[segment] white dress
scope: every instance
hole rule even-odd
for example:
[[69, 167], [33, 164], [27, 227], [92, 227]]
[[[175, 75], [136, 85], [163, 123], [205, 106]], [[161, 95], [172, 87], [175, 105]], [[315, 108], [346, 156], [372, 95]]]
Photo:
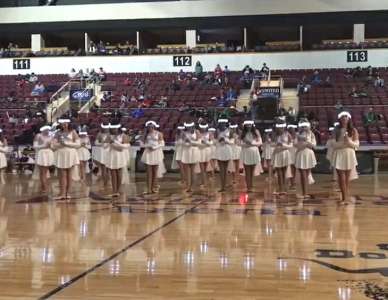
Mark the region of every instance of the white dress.
[[46, 136], [38, 133], [34, 140], [33, 145], [33, 146], [35, 150], [35, 161], [36, 165], [44, 167], [49, 167], [54, 165], [54, 153], [51, 147], [53, 139], [53, 137], [49, 135]]
[[89, 137], [85, 136], [87, 137], [80, 137], [80, 141], [81, 147], [77, 149], [80, 161], [86, 161], [90, 160], [91, 156], [90, 153], [91, 145]]
[[229, 129], [227, 129], [223, 131], [218, 133], [218, 139], [216, 143], [215, 159], [222, 161], [227, 161], [232, 160], [233, 156], [232, 152], [232, 148], [231, 144], [233, 144], [233, 141], [228, 137], [230, 136]]
[[275, 148], [273, 143], [272, 142], [270, 138], [267, 138], [267, 141], [263, 143], [262, 150], [263, 148], [263, 159], [266, 160], [272, 160], [273, 153]]
[[209, 162], [212, 158], [213, 160], [213, 155], [212, 153], [213, 149], [212, 147], [214, 143], [209, 132], [206, 132], [202, 134], [201, 139], [201, 143], [199, 147], [200, 153], [200, 162], [203, 163]]
[[126, 167], [128, 163], [128, 158], [126, 150], [129, 149], [130, 145], [126, 143], [123, 143], [123, 136], [121, 135], [114, 136], [116, 137], [110, 136], [113, 140], [113, 142], [109, 144], [109, 146], [106, 155], [105, 164], [108, 169], [115, 170], [121, 169]]
[[189, 132], [185, 132], [183, 136], [182, 153], [182, 155], [181, 162], [185, 164], [196, 164], [200, 162], [200, 151], [199, 147], [201, 142], [198, 138], [198, 134], [195, 130], [193, 133]]
[[95, 143], [95, 145], [92, 150], [92, 154], [93, 160], [94, 160], [102, 164], [105, 164], [105, 159], [108, 149], [108, 145], [105, 141], [109, 138], [109, 134], [105, 133], [100, 133], [97, 137]]
[[333, 166], [334, 154], [334, 149], [335, 139], [333, 138], [331, 138], [327, 140], [326, 146], [327, 150], [326, 155], [327, 160], [330, 162], [330, 166]]
[[261, 160], [259, 148], [262, 144], [262, 141], [260, 135], [258, 138], [254, 138], [252, 133], [248, 132], [244, 138], [241, 142], [241, 153], [240, 157], [241, 161], [244, 165], [257, 165], [257, 164], [261, 163]]
[[163, 151], [164, 141], [159, 141], [160, 134], [158, 131], [154, 131], [154, 132], [147, 135], [145, 143], [142, 143], [142, 147], [144, 147], [145, 148], [143, 154], [141, 158], [141, 160], [144, 164], [151, 165], [159, 165], [163, 163], [164, 157]]
[[306, 132], [303, 132], [297, 135], [297, 150], [295, 158], [295, 168], [300, 169], [306, 170], [307, 169], [311, 169], [315, 167], [317, 163], [314, 151], [311, 147], [316, 147], [316, 139], [314, 133], [310, 131]]
[[176, 163], [182, 160], [182, 149], [183, 142], [181, 137], [178, 137], [175, 142], [175, 146], [173, 158], [171, 168], [174, 169], [178, 169], [180, 164]]
[[[78, 138], [74, 140], [73, 137], [74, 132], [72, 131], [68, 133], [59, 133], [54, 141], [55, 145], [54, 146], [56, 149], [54, 153], [54, 163], [57, 168], [63, 169], [67, 169], [71, 168], [76, 165], [79, 165], [79, 158], [77, 148], [81, 147], [80, 146], [80, 141]], [[63, 140], [63, 144], [59, 143]]]
[[0, 142], [0, 169], [6, 168], [7, 166], [7, 161], [5, 153], [6, 155], [8, 148], [8, 147], [4, 145], [4, 144], [1, 140]]
[[344, 137], [346, 133], [346, 129], [341, 129], [340, 136], [339, 140], [334, 143], [333, 167], [339, 170], [350, 170], [355, 171], [356, 167], [358, 164], [355, 151], [359, 146], [359, 141], [350, 141], [349, 144], [346, 143]]
[[273, 155], [272, 158], [272, 166], [275, 168], [282, 168], [287, 167], [291, 165], [291, 157], [289, 149], [293, 146], [288, 132], [284, 132], [283, 134], [277, 137], [275, 142]]
[[242, 149], [240, 143], [241, 145], [241, 142], [237, 134], [233, 134], [232, 145], [231, 143], [232, 153], [232, 160], [239, 160], [241, 155], [241, 151]]

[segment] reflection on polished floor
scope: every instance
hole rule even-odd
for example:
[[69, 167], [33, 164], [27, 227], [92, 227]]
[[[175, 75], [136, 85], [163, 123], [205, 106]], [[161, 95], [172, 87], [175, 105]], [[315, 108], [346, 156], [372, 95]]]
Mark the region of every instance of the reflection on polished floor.
[[[317, 184], [312, 186], [312, 199], [301, 203], [293, 193], [284, 198], [274, 198], [264, 176], [256, 179], [256, 192], [248, 195], [244, 193], [243, 180], [226, 194], [218, 194], [213, 179], [207, 189], [199, 189], [191, 195], [183, 193], [177, 178], [171, 175], [163, 179], [160, 194], [147, 197], [141, 195], [145, 179], [140, 175], [126, 188], [127, 194], [113, 203], [103, 196], [107, 191], [95, 182], [89, 189], [79, 183], [74, 189], [75, 198], [69, 202], [55, 201], [37, 194], [37, 184], [27, 178], [9, 177], [7, 185], [0, 189], [0, 299], [251, 299], [309, 299], [313, 300], [388, 299], [388, 194], [387, 175], [364, 176], [352, 184], [354, 203], [345, 207], [337, 204], [335, 187], [328, 176], [316, 176]], [[54, 190], [58, 183], [53, 182]]]

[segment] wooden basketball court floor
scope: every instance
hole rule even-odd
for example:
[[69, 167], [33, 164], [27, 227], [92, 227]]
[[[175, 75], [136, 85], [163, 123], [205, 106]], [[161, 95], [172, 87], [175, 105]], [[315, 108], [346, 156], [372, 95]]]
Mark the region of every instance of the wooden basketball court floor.
[[[36, 183], [27, 178], [10, 175], [7, 185], [1, 187], [0, 206], [0, 299], [284, 299], [339, 300], [360, 299], [388, 299], [388, 175], [364, 176], [351, 184], [355, 202], [347, 207], [336, 204], [338, 195], [328, 176], [316, 176], [317, 183], [312, 188], [312, 199], [303, 203], [292, 193], [286, 198], [273, 198], [270, 186], [263, 176], [256, 179], [255, 193], [244, 194], [243, 180], [226, 194], [215, 193], [218, 182], [210, 179], [208, 189], [198, 189], [191, 195], [183, 193], [177, 177], [172, 174], [163, 179], [159, 195], [145, 197], [141, 195], [145, 184], [143, 175], [138, 175], [126, 189], [128, 194], [112, 203], [102, 196], [110, 191], [96, 182], [89, 188], [85, 183], [74, 186], [74, 199], [69, 202], [54, 201], [37, 193]], [[53, 185], [56, 193], [57, 184], [54, 180]]]

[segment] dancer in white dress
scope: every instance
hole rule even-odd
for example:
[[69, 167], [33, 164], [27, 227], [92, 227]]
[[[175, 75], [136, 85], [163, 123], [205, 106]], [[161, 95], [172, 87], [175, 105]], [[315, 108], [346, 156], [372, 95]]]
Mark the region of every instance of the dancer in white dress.
[[237, 183], [239, 173], [240, 169], [240, 164], [241, 148], [241, 144], [239, 132], [237, 124], [232, 124], [229, 126], [230, 134], [230, 138], [232, 153], [232, 164], [233, 164], [231, 169], [233, 170], [233, 184]]
[[218, 164], [219, 168], [220, 184], [220, 188], [219, 192], [225, 192], [227, 182], [227, 178], [228, 166], [232, 159], [233, 158], [232, 153], [232, 149], [231, 145], [234, 142], [230, 140], [230, 133], [228, 123], [229, 123], [227, 119], [218, 119], [218, 129], [216, 133], [216, 157]]
[[293, 145], [294, 146], [290, 148], [291, 164], [291, 170], [292, 176], [289, 180], [291, 190], [295, 190], [296, 184], [295, 186], [296, 173], [296, 169], [295, 165], [296, 155], [297, 150], [296, 145], [298, 141], [297, 142], [296, 130], [298, 127], [298, 126], [293, 124], [289, 124], [288, 126], [287, 124], [287, 128], [292, 140]]
[[120, 128], [122, 137], [127, 137], [129, 142], [128, 148], [124, 149], [125, 154], [127, 159], [127, 168], [130, 167], [131, 159], [131, 155], [130, 138], [128, 134], [128, 130], [126, 128], [122, 127]]
[[58, 200], [63, 199], [71, 199], [70, 192], [72, 180], [75, 179], [78, 174], [74, 174], [75, 167], [79, 165], [79, 159], [77, 150], [80, 146], [80, 142], [79, 138], [77, 134], [70, 126], [70, 119], [59, 119], [58, 122], [60, 125], [60, 130], [56, 134], [53, 141], [54, 157], [54, 163], [56, 167], [59, 171], [60, 184], [60, 192], [59, 196], [54, 199]]
[[252, 192], [253, 184], [253, 177], [262, 173], [261, 160], [259, 148], [262, 144], [262, 139], [259, 131], [255, 128], [254, 121], [248, 120], [243, 122], [243, 130], [240, 137], [241, 145], [241, 160], [244, 166], [245, 172], [245, 177], [247, 189], [247, 192]]
[[118, 133], [121, 126], [120, 124], [109, 125], [110, 128], [109, 145], [106, 157], [105, 164], [106, 167], [109, 171], [111, 177], [112, 193], [112, 198], [120, 196], [120, 190], [122, 183], [123, 170], [127, 171], [128, 158], [126, 151], [130, 146], [129, 142], [129, 138], [127, 135]]
[[181, 161], [182, 160], [183, 140], [183, 136], [185, 127], [183, 126], [178, 126], [175, 138], [175, 147], [173, 159], [171, 168], [174, 169], [179, 169], [181, 178], [181, 182], [182, 184], [186, 182], [185, 177], [184, 169], [183, 165]]
[[35, 163], [39, 170], [40, 190], [41, 193], [48, 193], [48, 188], [49, 168], [54, 165], [54, 153], [52, 149], [53, 136], [50, 134], [51, 126], [46, 125], [40, 128], [40, 132], [35, 137], [33, 143], [33, 147], [35, 150]]
[[3, 135], [3, 132], [1, 128], [0, 130], [0, 184], [5, 184], [5, 172], [7, 165], [6, 153], [8, 152], [8, 144], [6, 139]]
[[359, 146], [359, 138], [358, 131], [353, 127], [350, 112], [344, 111], [338, 114], [339, 124], [335, 130], [336, 141], [334, 145], [334, 156], [333, 165], [337, 172], [339, 185], [342, 197], [342, 204], [346, 204], [350, 201], [349, 186], [350, 180], [358, 178], [357, 172], [356, 168], [358, 164], [356, 156], [356, 150]]
[[334, 131], [335, 127], [330, 127], [329, 130], [329, 137], [326, 143], [326, 150], [327, 150], [326, 154], [326, 158], [329, 162], [330, 166], [330, 168], [333, 172], [331, 173], [333, 174], [332, 181], [336, 181], [335, 172], [336, 172], [334, 168], [333, 169], [334, 151], [334, 146], [336, 141], [335, 138]]
[[93, 160], [97, 167], [98, 167], [101, 178], [103, 180], [104, 186], [108, 185], [109, 178], [108, 173], [105, 166], [105, 160], [109, 146], [107, 142], [109, 139], [109, 124], [101, 124], [101, 129], [99, 133], [97, 135], [95, 141], [95, 145], [92, 150], [92, 154]]
[[278, 191], [281, 195], [287, 193], [287, 188], [286, 181], [287, 177], [290, 177], [291, 173], [289, 169], [291, 162], [290, 148], [293, 148], [292, 139], [290, 135], [286, 129], [286, 123], [283, 121], [279, 121], [275, 126], [276, 127], [274, 138], [275, 148], [273, 153], [272, 164], [277, 176], [278, 182]]
[[80, 142], [80, 147], [77, 149], [79, 157], [80, 163], [80, 177], [83, 182], [86, 178], [86, 170], [87, 164], [91, 157], [90, 153], [91, 145], [89, 137], [87, 132], [85, 131], [81, 131], [77, 134], [79, 134]]
[[273, 132], [272, 128], [268, 128], [263, 131], [265, 132], [263, 146], [262, 145], [263, 153], [264, 167], [267, 168], [268, 172], [268, 181], [272, 181], [273, 172], [272, 159], [273, 153], [275, 148], [275, 144], [273, 142], [273, 137], [272, 139]]
[[187, 192], [192, 192], [193, 179], [195, 173], [195, 169], [198, 165], [200, 161], [200, 151], [199, 146], [201, 145], [200, 136], [199, 132], [195, 129], [194, 122], [189, 123], [184, 123], [185, 130], [183, 134], [182, 157], [181, 161], [183, 165], [185, 171], [185, 175]]
[[209, 138], [209, 139], [211, 142], [212, 143], [210, 147], [211, 151], [210, 157], [211, 157], [210, 161], [210, 165], [213, 178], [214, 177], [216, 169], [218, 169], [217, 161], [216, 156], [216, 142], [215, 135], [217, 130], [215, 128], [211, 127], [212, 128], [208, 128]]
[[314, 182], [312, 178], [311, 170], [315, 167], [317, 163], [314, 151], [314, 147], [316, 146], [316, 139], [314, 133], [310, 130], [311, 126], [308, 120], [301, 120], [298, 125], [299, 129], [297, 136], [297, 142], [296, 146], [297, 150], [295, 160], [295, 167], [299, 170], [301, 182], [302, 192], [302, 199], [307, 199], [310, 197], [307, 193], [307, 185]]
[[210, 162], [212, 158], [212, 147], [214, 143], [214, 141], [212, 137], [212, 133], [208, 131], [208, 124], [201, 123], [203, 124], [199, 124], [200, 142], [199, 148], [200, 152], [200, 166], [202, 178], [202, 185], [205, 185], [208, 181], [208, 172], [210, 166], [211, 168]]
[[145, 125], [146, 129], [140, 143], [144, 150], [141, 160], [146, 166], [147, 170], [147, 190], [146, 194], [149, 194], [158, 192], [158, 186], [157, 179], [160, 178], [165, 171], [164, 162], [163, 163], [164, 157], [163, 150], [164, 144], [165, 146], [163, 134], [155, 129], [159, 126], [153, 121], [147, 121]]

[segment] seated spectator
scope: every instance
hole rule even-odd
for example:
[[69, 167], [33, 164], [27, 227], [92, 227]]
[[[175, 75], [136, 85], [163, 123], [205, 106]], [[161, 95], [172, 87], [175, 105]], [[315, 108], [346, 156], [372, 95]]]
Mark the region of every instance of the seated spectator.
[[167, 98], [163, 96], [162, 96], [158, 102], [154, 104], [154, 106], [152, 107], [159, 108], [166, 108], [168, 105], [167, 100], [166, 102]]
[[311, 84], [314, 85], [319, 85], [321, 82], [320, 75], [318, 70], [315, 70], [312, 77]]
[[353, 73], [351, 69], [349, 68], [347, 68], [344, 74], [344, 77], [348, 79], [353, 77]]
[[200, 62], [201, 61], [197, 61], [195, 67], [195, 71], [194, 71], [196, 78], [200, 79], [202, 78], [203, 68]]
[[181, 69], [178, 74], [178, 80], [180, 81], [184, 81], [186, 77], [186, 73], [182, 70], [184, 69]]
[[173, 90], [171, 91], [175, 92], [180, 90], [180, 87], [179, 83], [176, 82], [176, 80], [173, 80], [170, 86], [170, 90]]
[[349, 94], [350, 97], [355, 98], [363, 98], [368, 97], [368, 95], [365, 91], [359, 90], [355, 87], [354, 86]]
[[253, 75], [254, 73], [253, 69], [248, 65], [247, 65], [243, 68], [242, 73], [243, 77], [245, 75]]
[[128, 76], [124, 81], [124, 85], [127, 86], [131, 86], [132, 85], [132, 81]]
[[142, 102], [142, 107], [148, 108], [152, 107], [152, 106], [154, 102], [154, 100], [153, 100], [151, 95], [147, 95]]
[[342, 105], [341, 100], [338, 100], [335, 106], [336, 112], [337, 115], [344, 110], [344, 106]]
[[103, 55], [107, 54], [107, 50], [105, 45], [103, 41], [100, 40], [98, 44], [97, 45], [97, 50], [98, 54], [102, 54]]
[[88, 52], [93, 54], [97, 53], [97, 48], [94, 42], [92, 41], [91, 40], [89, 47]]
[[102, 69], [104, 68], [100, 67], [97, 73], [100, 81], [105, 81], [106, 79], [106, 72]]
[[237, 99], [237, 94], [235, 90], [234, 91], [232, 87], [230, 87], [227, 92], [226, 95], [226, 100], [229, 101], [236, 101]]
[[38, 82], [38, 77], [35, 73], [31, 73], [31, 76], [30, 74], [28, 80], [30, 83], [34, 83]]
[[78, 74], [74, 68], [72, 68], [69, 74], [69, 78], [72, 79], [76, 78]]
[[38, 82], [34, 87], [31, 93], [31, 96], [38, 96], [42, 95], [45, 91], [45, 86], [42, 84], [44, 83]]
[[379, 76], [377, 76], [374, 81], [374, 86], [377, 87], [384, 87], [384, 79]]
[[373, 107], [370, 107], [367, 113], [364, 114], [364, 126], [368, 128], [369, 128], [372, 126], [376, 126], [379, 119], [379, 115], [374, 111]]
[[357, 67], [353, 70], [352, 75], [354, 79], [359, 78], [362, 76], [362, 70], [360, 66]]
[[214, 77], [216, 78], [221, 77], [223, 73], [222, 69], [219, 64], [217, 64], [215, 69], [214, 70]]
[[132, 95], [130, 99], [130, 102], [137, 102], [137, 99], [135, 95]]
[[105, 91], [104, 90], [103, 95], [101, 99], [101, 102], [106, 102], [110, 101], [112, 96], [111, 97], [111, 93], [107, 91]]
[[120, 97], [120, 102], [123, 103], [127, 103], [129, 99], [128, 96], [129, 95], [125, 92], [123, 92]]
[[327, 76], [325, 80], [325, 81], [322, 82], [322, 86], [325, 87], [330, 88], [328, 87], [333, 87], [333, 83], [332, 85], [330, 76]]
[[311, 88], [311, 85], [306, 83], [306, 77], [305, 74], [299, 82], [297, 86], [298, 95], [305, 94], [309, 92]]
[[251, 119], [254, 120], [258, 118], [259, 104], [260, 94], [261, 92], [257, 87], [254, 92], [253, 90], [250, 95], [250, 99], [249, 103], [251, 116]]
[[228, 66], [225, 66], [223, 72], [225, 75], [229, 74], [230, 73], [230, 69], [229, 71]]

